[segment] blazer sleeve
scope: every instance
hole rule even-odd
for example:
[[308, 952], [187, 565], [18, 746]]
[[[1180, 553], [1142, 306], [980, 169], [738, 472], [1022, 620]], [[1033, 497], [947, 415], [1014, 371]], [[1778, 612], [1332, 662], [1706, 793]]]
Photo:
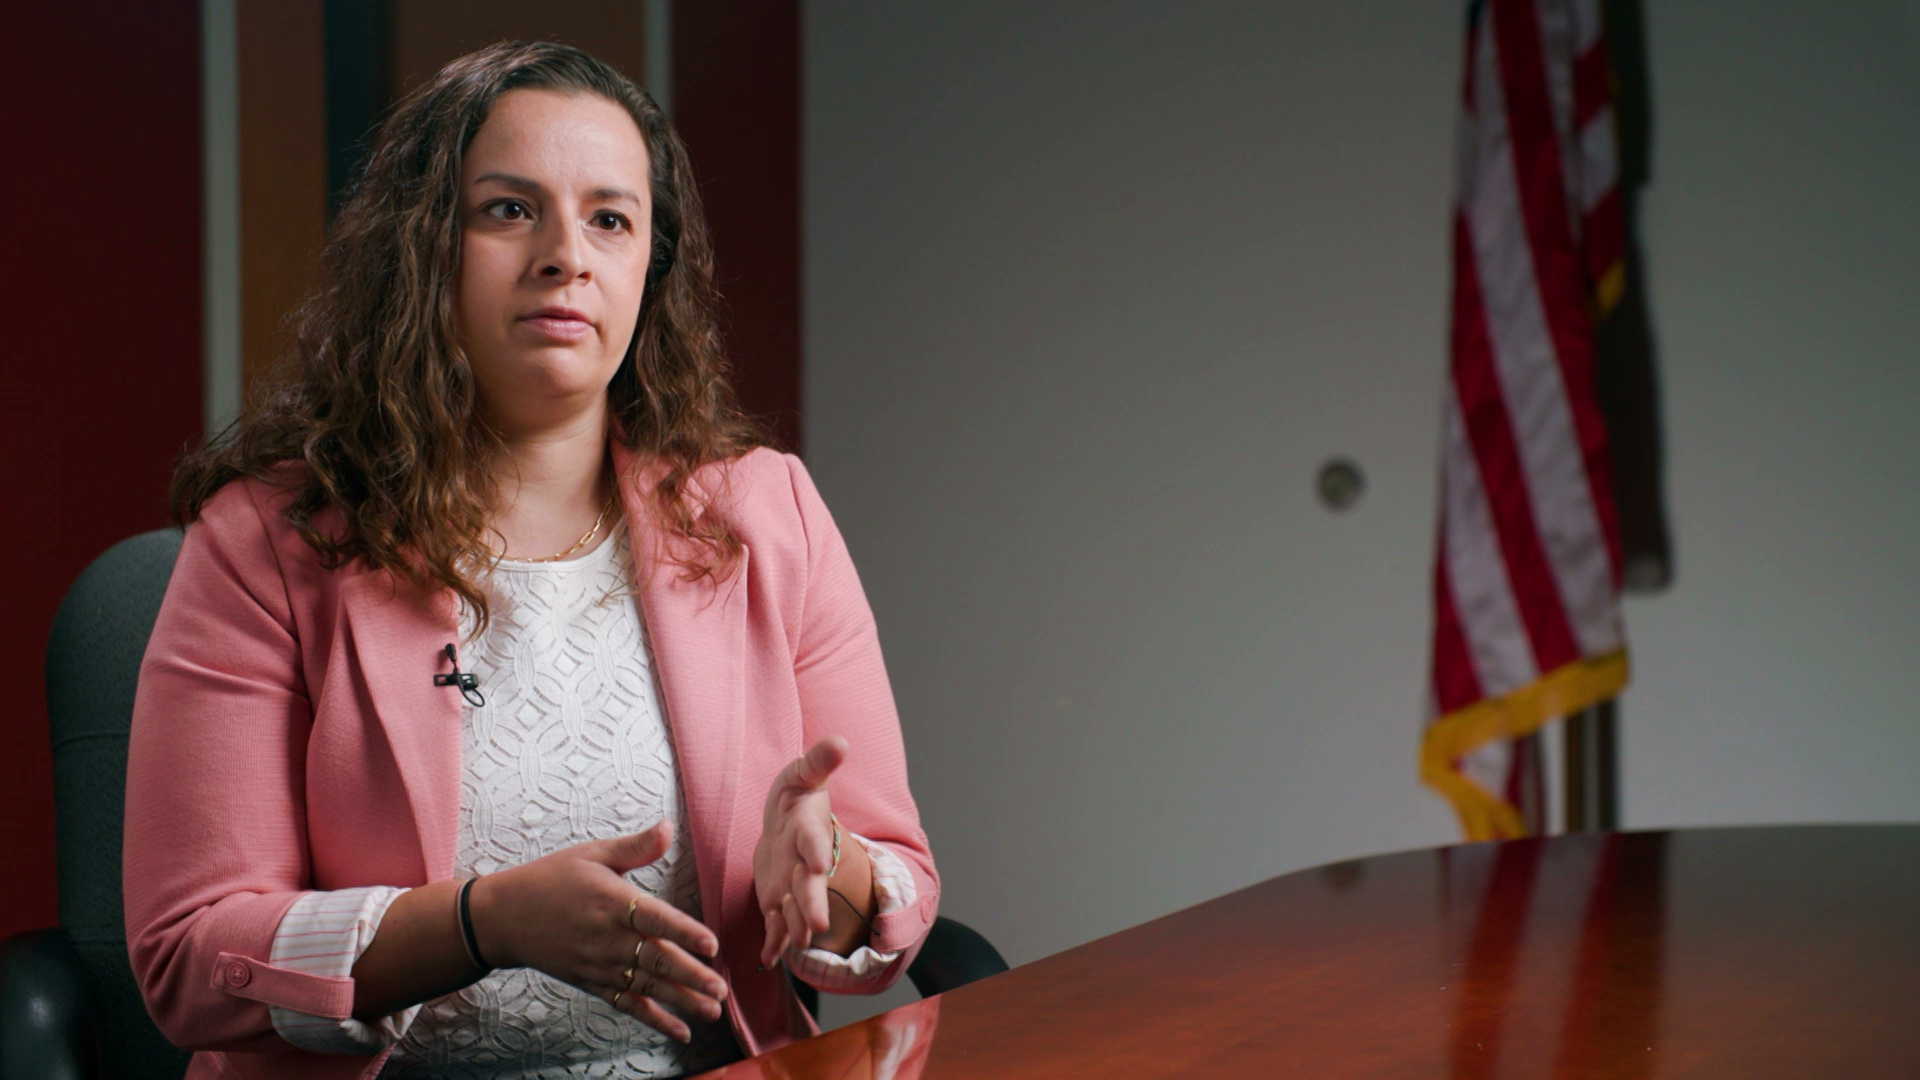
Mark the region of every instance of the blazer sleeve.
[[830, 784], [835, 812], [847, 829], [889, 848], [911, 872], [916, 896], [912, 905], [875, 917], [872, 948], [881, 953], [904, 952], [904, 961], [894, 965], [888, 977], [859, 985], [858, 992], [879, 993], [910, 965], [937, 913], [940, 885], [927, 838], [910, 791], [904, 745], [874, 620], [844, 540], [801, 461], [787, 456], [795, 497], [806, 538], [807, 580], [794, 663], [806, 745], [833, 733], [845, 736], [850, 744], [849, 757]]
[[150, 1012], [167, 1038], [187, 1049], [259, 1050], [285, 1047], [271, 1022], [269, 1005], [323, 1018], [351, 1015], [352, 979], [314, 976], [268, 963], [278, 925], [310, 883], [304, 791], [305, 753], [311, 721], [293, 614], [256, 483], [232, 482], [205, 504], [200, 519], [189, 526], [143, 660], [129, 739], [123, 857], [125, 916], [132, 968]]

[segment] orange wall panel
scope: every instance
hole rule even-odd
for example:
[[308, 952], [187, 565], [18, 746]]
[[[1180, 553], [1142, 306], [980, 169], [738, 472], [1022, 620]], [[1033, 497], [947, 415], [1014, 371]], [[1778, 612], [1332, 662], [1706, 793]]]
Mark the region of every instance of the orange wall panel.
[[240, 171], [242, 358], [247, 383], [274, 361], [286, 347], [285, 320], [313, 282], [316, 259], [324, 241], [327, 212], [325, 38], [322, 0], [241, 0], [238, 4], [238, 100]]

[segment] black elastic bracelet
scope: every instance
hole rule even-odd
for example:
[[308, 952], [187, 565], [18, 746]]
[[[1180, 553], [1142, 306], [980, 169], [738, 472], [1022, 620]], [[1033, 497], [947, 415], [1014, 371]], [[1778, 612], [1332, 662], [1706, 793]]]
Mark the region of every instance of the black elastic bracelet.
[[465, 947], [471, 960], [483, 975], [494, 970], [492, 965], [486, 962], [481, 953], [473, 927], [469, 907], [469, 894], [478, 877], [465, 880], [458, 893], [457, 908], [458, 920]]
[[829, 887], [827, 891], [832, 895], [841, 899], [867, 929], [870, 939], [878, 936], [870, 919], [863, 915], [850, 899], [838, 890]]

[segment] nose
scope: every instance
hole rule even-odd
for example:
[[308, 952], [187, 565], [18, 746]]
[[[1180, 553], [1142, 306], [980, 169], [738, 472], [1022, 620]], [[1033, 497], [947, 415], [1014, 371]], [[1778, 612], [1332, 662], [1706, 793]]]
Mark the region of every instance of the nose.
[[549, 219], [545, 248], [539, 252], [536, 264], [538, 276], [550, 284], [565, 284], [591, 277], [579, 230], [568, 222]]

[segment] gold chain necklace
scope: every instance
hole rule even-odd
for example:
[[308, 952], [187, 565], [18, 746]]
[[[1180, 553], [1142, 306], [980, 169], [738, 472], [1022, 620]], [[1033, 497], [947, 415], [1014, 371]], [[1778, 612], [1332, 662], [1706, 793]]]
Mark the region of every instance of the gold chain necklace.
[[[513, 559], [509, 561], [536, 563], [546, 563], [560, 561], [579, 550], [590, 542], [598, 535], [617, 499], [617, 489], [611, 495], [594, 522], [590, 530], [578, 541], [568, 548], [556, 554], [541, 558], [521, 559]], [[509, 559], [503, 551], [496, 551], [495, 556], [500, 559]]]

